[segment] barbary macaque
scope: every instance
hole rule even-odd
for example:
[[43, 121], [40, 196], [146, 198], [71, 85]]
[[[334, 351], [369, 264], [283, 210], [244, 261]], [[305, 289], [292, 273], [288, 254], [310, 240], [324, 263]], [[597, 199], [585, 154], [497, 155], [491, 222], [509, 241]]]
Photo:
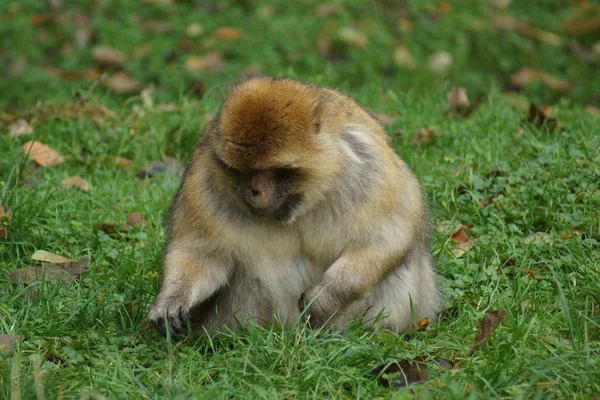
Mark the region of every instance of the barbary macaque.
[[327, 326], [338, 327], [360, 315], [367, 321], [380, 315], [383, 327], [399, 331], [411, 329], [413, 322], [423, 317], [434, 318], [441, 307], [437, 279], [428, 248], [428, 226], [424, 196], [417, 178], [393, 150], [384, 128], [368, 111], [352, 99], [336, 91], [286, 78], [255, 77], [243, 80], [229, 90], [217, 115], [209, 124], [196, 147], [171, 208], [161, 290], [150, 308], [149, 318], [163, 333], [168, 326], [175, 334], [186, 330], [188, 318], [195, 333], [214, 333], [224, 326], [234, 330], [252, 320], [256, 323], [266, 325], [279, 321], [287, 328], [293, 327], [303, 315], [312, 327]]

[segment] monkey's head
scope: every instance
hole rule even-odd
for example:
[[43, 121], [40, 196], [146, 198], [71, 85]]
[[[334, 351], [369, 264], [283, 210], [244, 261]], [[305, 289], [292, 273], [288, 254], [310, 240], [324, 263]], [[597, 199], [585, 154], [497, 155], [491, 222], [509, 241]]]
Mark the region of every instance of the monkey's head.
[[252, 215], [271, 217], [280, 222], [292, 222], [300, 214], [307, 211], [319, 201], [324, 190], [334, 178], [339, 168], [338, 158], [331, 145], [332, 138], [322, 132], [323, 95], [317, 88], [291, 80], [267, 78], [253, 78], [233, 87], [225, 99], [211, 130], [211, 141], [216, 159], [239, 199]]

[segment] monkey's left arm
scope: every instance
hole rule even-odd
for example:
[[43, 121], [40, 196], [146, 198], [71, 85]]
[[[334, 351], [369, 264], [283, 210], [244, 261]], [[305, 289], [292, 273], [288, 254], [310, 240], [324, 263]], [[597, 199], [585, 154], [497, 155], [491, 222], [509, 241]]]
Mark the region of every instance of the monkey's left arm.
[[342, 254], [326, 271], [321, 281], [304, 292], [299, 301], [299, 307], [302, 312], [310, 304], [306, 316], [313, 327], [324, 325], [333, 314], [343, 309], [353, 301], [359, 299], [378, 283], [392, 270], [397, 267], [415, 242], [414, 229], [408, 224], [402, 224], [394, 229], [382, 229], [376, 234], [371, 233], [370, 240], [363, 242], [369, 245], [348, 247]]

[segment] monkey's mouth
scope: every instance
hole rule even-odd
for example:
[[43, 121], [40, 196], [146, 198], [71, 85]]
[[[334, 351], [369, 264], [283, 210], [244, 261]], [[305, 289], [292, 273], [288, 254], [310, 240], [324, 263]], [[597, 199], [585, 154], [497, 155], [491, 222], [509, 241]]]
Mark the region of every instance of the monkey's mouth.
[[251, 216], [257, 218], [274, 220], [274, 221], [282, 223], [288, 223], [294, 220], [296, 216], [296, 212], [302, 200], [303, 196], [299, 193], [289, 195], [281, 204], [274, 207], [260, 208], [254, 207], [246, 201], [247, 208]]

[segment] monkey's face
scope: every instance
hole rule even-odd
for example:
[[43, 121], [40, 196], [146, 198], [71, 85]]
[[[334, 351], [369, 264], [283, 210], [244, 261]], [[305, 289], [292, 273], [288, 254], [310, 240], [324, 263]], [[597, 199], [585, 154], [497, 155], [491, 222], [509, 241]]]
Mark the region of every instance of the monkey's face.
[[327, 135], [321, 134], [321, 118], [322, 105], [314, 88], [293, 81], [262, 78], [243, 83], [231, 91], [209, 131], [211, 145], [219, 164], [244, 205], [253, 215], [270, 217], [283, 222], [290, 222], [316, 204], [323, 189], [327, 187], [336, 174], [336, 153], [328, 150], [333, 148], [328, 142]]
[[252, 216], [272, 218], [279, 222], [291, 222], [294, 218], [303, 198], [301, 191], [302, 174], [299, 170], [288, 168], [277, 168], [257, 170], [242, 171], [232, 168], [221, 162], [222, 167], [226, 173], [234, 190], [240, 201]]

